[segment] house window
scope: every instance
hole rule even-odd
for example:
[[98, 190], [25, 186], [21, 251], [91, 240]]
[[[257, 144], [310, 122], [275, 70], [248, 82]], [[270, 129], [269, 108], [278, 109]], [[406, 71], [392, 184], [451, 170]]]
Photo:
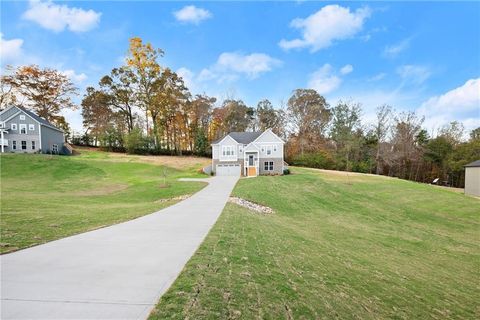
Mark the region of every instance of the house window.
[[17, 130], [17, 124], [16, 123], [12, 123], [11, 126], [11, 130]]
[[13, 140], [12, 143], [12, 149], [15, 150], [17, 149], [17, 144], [15, 140]]
[[35, 125], [33, 124], [29, 124], [28, 129], [30, 131], [34, 131], [35, 129]]
[[264, 164], [264, 170], [267, 171], [273, 171], [274, 165], [273, 166], [273, 161], [265, 161]]
[[31, 141], [31, 144], [32, 150], [35, 150], [35, 141]]
[[25, 115], [20, 115], [19, 118], [20, 116], [20, 120], [25, 120]]
[[27, 141], [21, 141], [21, 148], [22, 150], [26, 150], [27, 148]]
[[243, 148], [241, 145], [239, 148], [239, 152], [242, 153], [243, 152]]
[[234, 146], [222, 146], [222, 155], [227, 157], [232, 156], [236, 155], [235, 154], [234, 150]]
[[57, 144], [53, 144], [52, 147], [52, 153], [58, 153], [58, 145]]
[[26, 134], [27, 132], [26, 124], [20, 124], [19, 126], [20, 130], [20, 134]]
[[275, 144], [273, 147], [273, 151], [276, 152], [277, 151], [277, 147]]
[[271, 155], [272, 151], [272, 146], [266, 146], [266, 153], [267, 155]]

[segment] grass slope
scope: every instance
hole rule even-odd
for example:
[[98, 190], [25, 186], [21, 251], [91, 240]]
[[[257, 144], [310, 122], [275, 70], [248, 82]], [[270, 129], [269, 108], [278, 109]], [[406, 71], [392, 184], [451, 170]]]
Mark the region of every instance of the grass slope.
[[434, 319], [445, 318], [468, 319], [478, 318], [480, 295], [478, 283], [480, 274], [479, 224], [480, 200], [426, 185], [378, 176], [355, 175], [295, 168], [294, 174], [289, 176], [242, 179], [234, 190], [234, 195], [270, 206], [277, 211], [272, 215], [259, 215], [233, 204], [228, 204], [220, 218], [204, 242], [152, 313], [149, 319], [308, 319], [357, 318]]
[[180, 177], [193, 177], [199, 175], [197, 171], [205, 161], [198, 158], [191, 158], [189, 162], [182, 157], [177, 160], [186, 162], [183, 170], [167, 168], [167, 187], [163, 183], [164, 166], [141, 163], [137, 157], [124, 156], [120, 158], [114, 154], [84, 150], [81, 155], [72, 157], [18, 154], [5, 154], [0, 157], [1, 165], [1, 245], [0, 249], [2, 253], [42, 243], [89, 230], [135, 218], [153, 212], [175, 202], [159, 202], [158, 200], [196, 192], [205, 185], [201, 183], [175, 181]]

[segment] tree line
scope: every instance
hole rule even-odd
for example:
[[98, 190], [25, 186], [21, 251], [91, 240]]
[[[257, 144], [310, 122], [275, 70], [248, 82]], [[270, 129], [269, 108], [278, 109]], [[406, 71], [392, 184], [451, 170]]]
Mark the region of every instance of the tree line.
[[[397, 112], [390, 106], [384, 105], [377, 108], [375, 122], [367, 124], [362, 122], [362, 106], [352, 101], [341, 101], [332, 107], [322, 95], [311, 89], [295, 89], [286, 103], [276, 107], [266, 98], [253, 107], [238, 99], [230, 98], [220, 101], [205, 94], [192, 95], [181, 77], [169, 68], [159, 64], [159, 60], [165, 53], [139, 38], [132, 38], [124, 64], [113, 69], [99, 80], [97, 86], [87, 87], [80, 104], [85, 132], [80, 136], [69, 137], [73, 143], [98, 146], [106, 150], [121, 151], [140, 154], [193, 154], [203, 156], [211, 155], [210, 143], [232, 131], [262, 131], [269, 128], [286, 141], [285, 156], [288, 163], [301, 166], [387, 175], [420, 182], [429, 182], [438, 177], [443, 184], [460, 187], [464, 184], [464, 165], [480, 158], [480, 127], [474, 130], [467, 135], [462, 124], [455, 121], [443, 127], [432, 137], [422, 126], [425, 119], [414, 112]], [[69, 132], [70, 128], [60, 113], [65, 108], [77, 108], [71, 98], [79, 92], [66, 76], [56, 70], [34, 66], [23, 66], [15, 69], [11, 68], [2, 78], [1, 97], [1, 109], [10, 104], [21, 104]]]

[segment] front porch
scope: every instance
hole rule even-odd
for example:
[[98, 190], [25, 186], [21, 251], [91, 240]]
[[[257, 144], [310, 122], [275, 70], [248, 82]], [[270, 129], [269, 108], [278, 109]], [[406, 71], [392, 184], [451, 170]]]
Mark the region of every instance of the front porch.
[[244, 173], [243, 171], [244, 176], [249, 177], [254, 177], [258, 176], [259, 172], [259, 150], [254, 146], [250, 145], [245, 149], [244, 156]]

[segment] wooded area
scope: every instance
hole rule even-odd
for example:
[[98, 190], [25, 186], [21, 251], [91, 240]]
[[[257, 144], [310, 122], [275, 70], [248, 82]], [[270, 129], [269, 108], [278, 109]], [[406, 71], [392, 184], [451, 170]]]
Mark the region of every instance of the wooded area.
[[413, 112], [396, 112], [391, 106], [383, 105], [377, 108], [376, 119], [373, 124], [362, 123], [362, 108], [360, 104], [350, 101], [344, 101], [332, 106], [313, 89], [295, 89], [285, 105], [275, 106], [267, 99], [261, 101], [254, 107], [246, 105], [242, 100], [231, 98], [220, 101], [205, 94], [192, 95], [181, 77], [169, 68], [161, 65], [158, 60], [165, 53], [138, 38], [132, 38], [124, 65], [119, 66], [100, 79], [97, 86], [87, 88], [80, 105], [85, 133], [79, 137], [69, 137], [70, 128], [60, 113], [64, 108], [77, 108], [71, 97], [79, 92], [67, 77], [57, 70], [32, 66], [21, 66], [2, 75], [1, 102], [2, 109], [11, 104], [19, 104], [33, 111], [64, 129], [71, 143], [98, 146], [107, 150], [143, 154], [191, 154], [206, 156], [210, 155], [210, 142], [232, 131], [255, 131], [270, 128], [286, 141], [286, 161], [293, 165], [387, 175], [422, 182], [430, 182], [439, 177], [443, 184], [460, 187], [464, 184], [464, 165], [480, 158], [480, 127], [474, 130], [467, 135], [462, 124], [455, 121], [443, 127], [433, 137], [422, 127], [424, 119]]

